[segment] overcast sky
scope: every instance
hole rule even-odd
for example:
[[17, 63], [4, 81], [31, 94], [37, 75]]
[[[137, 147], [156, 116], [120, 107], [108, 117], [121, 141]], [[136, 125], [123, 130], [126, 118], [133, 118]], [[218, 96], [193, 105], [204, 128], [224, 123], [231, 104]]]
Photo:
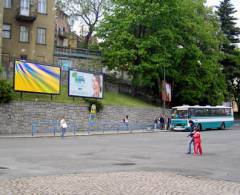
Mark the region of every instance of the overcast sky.
[[[235, 17], [236, 17], [238, 18], [237, 25], [238, 26], [240, 27], [240, 0], [231, 0], [231, 2], [234, 6], [234, 8], [238, 11], [235, 13]], [[218, 6], [222, 0], [207, 0], [207, 5], [210, 6]]]

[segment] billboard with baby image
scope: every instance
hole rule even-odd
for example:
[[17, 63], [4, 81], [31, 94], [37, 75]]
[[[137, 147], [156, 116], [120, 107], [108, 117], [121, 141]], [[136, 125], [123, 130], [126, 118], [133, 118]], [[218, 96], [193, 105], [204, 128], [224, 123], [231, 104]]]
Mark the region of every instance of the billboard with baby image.
[[92, 98], [102, 98], [103, 96], [103, 75], [101, 74], [96, 74], [87, 72], [83, 72], [76, 70], [69, 70], [69, 87], [68, 92], [69, 96], [87, 97]]

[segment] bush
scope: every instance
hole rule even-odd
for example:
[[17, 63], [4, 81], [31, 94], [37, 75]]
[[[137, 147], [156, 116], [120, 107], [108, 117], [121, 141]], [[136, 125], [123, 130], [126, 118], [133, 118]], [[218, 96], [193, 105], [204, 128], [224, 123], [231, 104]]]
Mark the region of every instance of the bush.
[[90, 112], [91, 108], [91, 107], [94, 103], [96, 106], [96, 111], [97, 113], [101, 111], [103, 109], [103, 105], [101, 101], [99, 101], [96, 99], [84, 99], [88, 104], [88, 109]]
[[13, 92], [11, 84], [5, 80], [0, 80], [0, 103], [7, 103], [11, 101], [12, 99]]

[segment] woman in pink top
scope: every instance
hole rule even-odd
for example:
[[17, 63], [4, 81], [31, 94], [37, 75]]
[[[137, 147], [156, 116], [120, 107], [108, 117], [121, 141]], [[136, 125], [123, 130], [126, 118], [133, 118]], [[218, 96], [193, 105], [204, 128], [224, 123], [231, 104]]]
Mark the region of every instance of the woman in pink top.
[[201, 135], [199, 131], [199, 129], [195, 129], [197, 130], [195, 131], [193, 136], [194, 142], [194, 155], [197, 155], [199, 151], [200, 156], [201, 154], [202, 156], [202, 152], [201, 139]]

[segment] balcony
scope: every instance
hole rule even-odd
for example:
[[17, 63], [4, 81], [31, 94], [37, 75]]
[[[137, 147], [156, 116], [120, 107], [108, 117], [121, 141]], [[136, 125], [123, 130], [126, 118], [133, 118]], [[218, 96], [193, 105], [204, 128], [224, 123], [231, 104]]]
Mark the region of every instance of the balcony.
[[30, 8], [29, 9], [23, 8], [21, 7], [17, 8], [16, 15], [16, 20], [19, 22], [28, 22], [30, 23], [35, 21], [37, 17], [37, 9], [35, 5], [30, 5]]
[[73, 48], [75, 49], [64, 47], [62, 47], [56, 46], [54, 51], [54, 55], [56, 56], [67, 57], [74, 58], [91, 59], [97, 59], [101, 58], [101, 52], [96, 50], [91, 50], [79, 48]]
[[58, 30], [57, 34], [58, 36], [59, 37], [63, 39], [67, 38], [68, 32], [62, 30]]

